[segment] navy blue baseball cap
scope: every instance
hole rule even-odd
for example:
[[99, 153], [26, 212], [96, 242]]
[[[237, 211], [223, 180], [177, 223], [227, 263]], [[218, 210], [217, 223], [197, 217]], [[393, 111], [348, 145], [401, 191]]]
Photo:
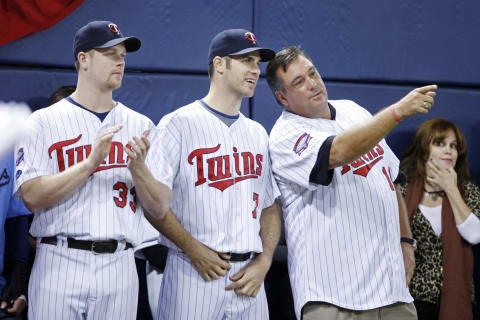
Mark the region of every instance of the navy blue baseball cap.
[[73, 48], [75, 61], [76, 60], [79, 52], [86, 52], [95, 48], [106, 48], [114, 46], [120, 43], [124, 43], [127, 52], [133, 52], [138, 50], [141, 45], [141, 41], [135, 37], [124, 37], [120, 31], [119, 27], [115, 23], [108, 21], [92, 21], [78, 30], [75, 36]]
[[210, 45], [208, 59], [208, 64], [212, 63], [213, 59], [217, 56], [221, 57], [228, 56], [240, 55], [255, 51], [259, 52], [261, 57], [261, 61], [269, 61], [275, 57], [275, 53], [273, 50], [259, 47], [258, 42], [254, 34], [244, 29], [229, 29], [221, 32], [214, 37]]

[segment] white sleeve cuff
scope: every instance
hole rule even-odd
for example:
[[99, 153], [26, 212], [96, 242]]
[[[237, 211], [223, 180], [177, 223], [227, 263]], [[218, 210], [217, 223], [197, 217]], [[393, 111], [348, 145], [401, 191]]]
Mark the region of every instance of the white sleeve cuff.
[[473, 245], [480, 243], [480, 220], [477, 216], [472, 213], [470, 213], [470, 214], [464, 222], [456, 226], [459, 232], [463, 239], [464, 239], [468, 242]]

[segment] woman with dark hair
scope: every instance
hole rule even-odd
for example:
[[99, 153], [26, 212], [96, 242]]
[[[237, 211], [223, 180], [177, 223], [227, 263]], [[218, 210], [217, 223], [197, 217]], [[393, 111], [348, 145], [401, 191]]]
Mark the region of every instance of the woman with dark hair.
[[471, 181], [468, 167], [465, 137], [457, 125], [445, 119], [435, 118], [422, 123], [419, 127], [410, 146], [406, 150], [404, 159], [401, 164], [402, 171], [407, 175], [408, 182], [400, 187], [405, 197], [413, 235], [417, 242], [417, 249], [415, 253], [416, 267], [410, 285], [410, 290], [415, 302], [419, 319], [438, 319], [445, 320], [456, 319], [469, 320], [473, 318], [472, 303], [473, 258], [472, 245], [480, 243], [480, 192], [478, 186]]

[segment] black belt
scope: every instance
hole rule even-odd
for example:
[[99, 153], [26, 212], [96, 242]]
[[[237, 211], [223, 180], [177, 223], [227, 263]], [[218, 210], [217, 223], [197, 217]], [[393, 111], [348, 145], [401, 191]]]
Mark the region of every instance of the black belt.
[[230, 259], [224, 259], [220, 256], [223, 260], [233, 262], [241, 262], [246, 261], [253, 257], [253, 258], [256, 257], [257, 253], [255, 252], [249, 252], [241, 254], [237, 253], [224, 253], [230, 255]]
[[[67, 238], [68, 248], [78, 249], [82, 250], [91, 251], [98, 254], [107, 253], [113, 253], [116, 251], [119, 242], [116, 240], [106, 240], [98, 241], [82, 240], [78, 240], [71, 238]], [[40, 243], [55, 245], [57, 245], [57, 237], [45, 237], [41, 239]], [[126, 242], [125, 250], [133, 248], [133, 244]]]

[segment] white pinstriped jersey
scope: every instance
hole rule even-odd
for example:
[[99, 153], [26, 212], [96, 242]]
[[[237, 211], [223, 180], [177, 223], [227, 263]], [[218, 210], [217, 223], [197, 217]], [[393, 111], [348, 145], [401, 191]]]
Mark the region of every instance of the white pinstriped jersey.
[[270, 147], [273, 171], [280, 190], [288, 248], [288, 263], [297, 316], [300, 320], [301, 308], [309, 301], [324, 301], [347, 309], [362, 310], [373, 309], [400, 301], [413, 302], [406, 285], [400, 239], [398, 204], [393, 182], [398, 173], [399, 162], [384, 139], [365, 155], [350, 164], [335, 168], [330, 185], [320, 185], [310, 182], [309, 177], [317, 159], [320, 148], [327, 137], [338, 135], [345, 130], [371, 117], [370, 113], [353, 102], [346, 100], [328, 101], [336, 110], [335, 120], [306, 118], [284, 111], [272, 129], [270, 136]]
[[[20, 196], [19, 188], [24, 182], [40, 176], [57, 174], [85, 159], [92, 149], [96, 136], [105, 129], [112, 126], [122, 124], [123, 128], [114, 135], [110, 152], [103, 162], [81, 187], [63, 200], [53, 206], [36, 211], [30, 231], [34, 237], [67, 236], [79, 239], [112, 239], [121, 240], [125, 239], [135, 245], [141, 242], [146, 226], [141, 205], [137, 201], [131, 173], [126, 166], [128, 158], [125, 149], [129, 141], [135, 136], [140, 137], [145, 130], [150, 130], [149, 141], [156, 139], [157, 131], [152, 121], [140, 114], [119, 103], [110, 111], [103, 121], [95, 114], [64, 99], [49, 107], [37, 111], [28, 118], [29, 133], [18, 146], [17, 167], [15, 186], [16, 196]], [[161, 151], [150, 148], [146, 162], [152, 173], [159, 181], [166, 180], [171, 173], [171, 169], [164, 160]]]
[[[184, 228], [195, 238], [216, 251], [242, 253], [253, 251], [262, 253], [262, 243], [259, 235], [260, 227], [259, 221], [262, 209], [271, 206], [279, 193], [272, 174], [268, 148], [268, 136], [263, 126], [241, 115], [230, 127], [196, 101], [165, 116], [159, 123], [159, 141], [173, 170], [173, 181], [169, 181], [173, 194], [170, 207]], [[160, 236], [160, 241], [171, 248], [179, 249], [166, 238]]]

